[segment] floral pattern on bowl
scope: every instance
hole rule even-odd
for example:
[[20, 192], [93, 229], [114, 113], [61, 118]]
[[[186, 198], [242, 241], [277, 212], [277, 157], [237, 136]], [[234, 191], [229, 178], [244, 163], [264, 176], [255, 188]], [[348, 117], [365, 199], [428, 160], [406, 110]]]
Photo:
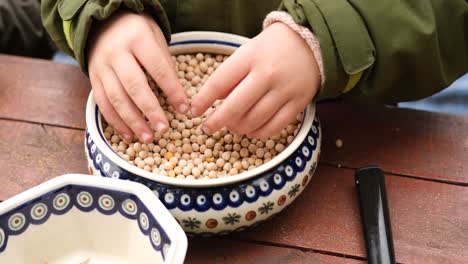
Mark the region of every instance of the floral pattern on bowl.
[[[302, 191], [307, 185], [316, 168], [320, 144], [320, 132], [319, 123], [316, 118], [307, 138], [293, 155], [273, 169], [251, 180], [226, 186], [206, 188], [187, 188], [170, 186], [146, 179], [123, 169], [108, 158], [98, 149], [89, 133], [86, 133], [86, 151], [90, 168], [90, 173], [95, 175], [138, 182], [143, 184], [149, 188], [171, 212], [187, 233], [191, 235], [197, 234], [208, 235], [216, 233], [225, 234], [246, 229], [252, 222], [258, 224], [266, 220], [291, 203]], [[256, 208], [251, 204], [257, 204]]]

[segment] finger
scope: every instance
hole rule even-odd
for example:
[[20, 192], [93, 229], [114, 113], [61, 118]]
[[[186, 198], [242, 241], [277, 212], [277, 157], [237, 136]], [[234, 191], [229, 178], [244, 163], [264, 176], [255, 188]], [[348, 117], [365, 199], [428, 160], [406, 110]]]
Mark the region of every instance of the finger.
[[206, 82], [192, 102], [191, 113], [195, 116], [199, 116], [205, 112], [216, 100], [224, 98], [247, 76], [250, 70], [250, 66], [248, 54], [241, 48], [222, 63]]
[[133, 138], [133, 133], [131, 129], [126, 125], [124, 121], [115, 110], [114, 108], [107, 98], [102, 84], [98, 77], [90, 73], [90, 78], [91, 84], [93, 88], [93, 92], [96, 103], [99, 107], [100, 112], [104, 117], [107, 123], [117, 131], [127, 142], [131, 142]]
[[134, 58], [130, 55], [122, 55], [115, 59], [113, 65], [113, 69], [119, 78], [124, 89], [128, 95], [135, 104], [148, 119], [154, 129], [162, 133], [166, 132], [168, 128], [168, 122], [164, 112], [159, 104], [156, 96], [149, 86], [146, 76]]
[[[276, 90], [270, 90], [244, 115], [241, 122], [237, 122], [237, 130], [240, 132], [234, 132], [244, 134], [250, 134], [262, 126], [273, 117], [275, 113], [285, 105], [288, 101], [285, 97]], [[232, 129], [230, 126], [229, 128], [231, 131]]]
[[259, 128], [255, 131], [251, 133], [251, 136], [261, 139], [265, 139], [280, 133], [282, 129], [286, 127], [295, 117], [301, 110], [297, 103], [290, 101], [282, 107], [268, 122]]
[[[163, 53], [168, 61], [174, 62], [173, 61], [169, 51], [168, 45], [166, 41], [165, 37], [159, 26], [157, 24], [152, 17], [148, 16], [147, 21], [153, 33], [153, 37], [163, 51]], [[173, 66], [175, 67], [175, 63]]]
[[137, 107], [128, 95], [125, 90], [114, 71], [108, 67], [105, 71], [101, 78], [105, 93], [109, 101], [112, 105], [115, 110], [122, 119], [126, 124], [140, 139], [146, 143], [153, 141], [153, 134], [151, 130], [146, 123], [145, 119], [142, 117], [141, 113]]
[[185, 113], [190, 109], [188, 99], [183, 88], [180, 83], [176, 73], [174, 64], [172, 63], [172, 59], [169, 55], [168, 50], [160, 47], [152, 36], [152, 38], [139, 42], [133, 51], [135, 56], [166, 95], [170, 104], [179, 112]]
[[[242, 81], [231, 93], [213, 114], [207, 118], [203, 126], [204, 133], [211, 134], [225, 126], [229, 126], [235, 133], [243, 134], [244, 131], [236, 129], [236, 126], [239, 126], [239, 123], [243, 122], [243, 115], [247, 113], [250, 108], [259, 100], [261, 99], [267, 89], [268, 82], [259, 82], [254, 73], [250, 73]], [[230, 126], [229, 125], [234, 122], [234, 125]]]

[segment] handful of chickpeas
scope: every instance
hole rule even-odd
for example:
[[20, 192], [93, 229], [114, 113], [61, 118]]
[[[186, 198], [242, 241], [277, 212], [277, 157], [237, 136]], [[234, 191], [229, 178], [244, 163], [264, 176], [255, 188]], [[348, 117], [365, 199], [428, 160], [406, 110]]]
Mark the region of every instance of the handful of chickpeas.
[[[146, 144], [139, 142], [137, 138], [127, 145], [112, 127], [104, 123], [104, 136], [115, 152], [131, 164], [152, 173], [180, 179], [211, 179], [235, 175], [256, 168], [269, 161], [279, 153], [283, 151], [293, 140], [298, 131], [303, 114], [297, 116], [293, 123], [284, 128], [279, 135], [263, 140], [234, 134], [224, 128], [209, 136], [202, 131], [201, 125], [205, 118], [215, 111], [222, 101], [218, 101], [200, 117], [192, 117], [190, 113], [183, 115], [175, 112], [174, 108], [167, 103], [166, 97], [159, 89], [153, 80], [148, 76], [150, 86], [156, 94], [160, 104], [167, 116], [170, 126], [168, 132], [162, 134], [154, 131], [154, 139], [152, 143]], [[185, 89], [190, 102], [198, 92], [209, 77], [228, 56], [198, 53], [194, 54], [172, 56], [180, 82]]]

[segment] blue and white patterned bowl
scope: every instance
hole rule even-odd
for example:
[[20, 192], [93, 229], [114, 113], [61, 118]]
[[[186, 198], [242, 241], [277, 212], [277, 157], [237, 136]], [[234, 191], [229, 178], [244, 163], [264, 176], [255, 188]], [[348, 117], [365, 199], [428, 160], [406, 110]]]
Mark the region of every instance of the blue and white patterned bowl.
[[[315, 115], [315, 105], [311, 104], [305, 110], [304, 119], [298, 134], [291, 144], [281, 153], [268, 162], [257, 168], [234, 176], [215, 179], [199, 180], [178, 179], [154, 174], [143, 170], [128, 163], [114, 152], [103, 136], [101, 122], [101, 116], [91, 93], [89, 97], [86, 112], [87, 129], [85, 143], [85, 149], [91, 174], [134, 181], [142, 183], [151, 189], [189, 235], [196, 234], [206, 235], [221, 234], [242, 230], [262, 222], [284, 209], [304, 190], [315, 170], [320, 151], [321, 141], [321, 132], [319, 122]], [[210, 32], [187, 32], [173, 35], [170, 50], [172, 54], [182, 54], [200, 52], [207, 52], [223, 54], [231, 54], [248, 39], [230, 34]]]
[[183, 263], [187, 247], [187, 238], [179, 225], [149, 189], [140, 184], [82, 175], [64, 175], [44, 183], [22, 193], [0, 204], [0, 263], [28, 264], [33, 263], [149, 263]]

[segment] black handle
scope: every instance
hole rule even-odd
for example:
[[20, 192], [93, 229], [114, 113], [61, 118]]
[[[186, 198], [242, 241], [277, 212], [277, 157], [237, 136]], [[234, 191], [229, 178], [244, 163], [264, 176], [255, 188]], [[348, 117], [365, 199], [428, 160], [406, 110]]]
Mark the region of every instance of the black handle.
[[372, 167], [361, 168], [356, 171], [356, 186], [358, 191], [360, 207], [361, 217], [365, 239], [368, 258], [368, 263], [373, 264], [395, 264], [394, 247], [392, 237], [391, 228], [384, 177], [383, 171], [378, 166], [370, 166]]

